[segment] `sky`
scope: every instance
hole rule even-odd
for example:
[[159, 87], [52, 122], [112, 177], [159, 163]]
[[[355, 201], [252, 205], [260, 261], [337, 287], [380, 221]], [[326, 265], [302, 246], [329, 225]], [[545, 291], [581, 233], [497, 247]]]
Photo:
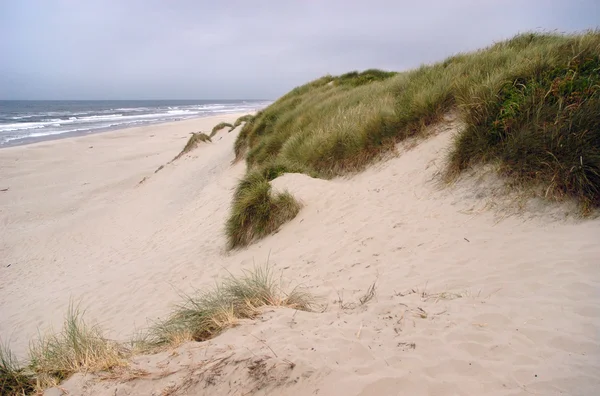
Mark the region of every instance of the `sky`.
[[395, 0], [84, 0], [0, 0], [0, 99], [275, 99], [294, 87], [324, 75], [373, 68], [401, 71], [440, 60], [457, 53], [476, 49], [527, 31], [549, 31], [572, 32], [598, 27], [600, 23], [600, 1], [596, 0]]

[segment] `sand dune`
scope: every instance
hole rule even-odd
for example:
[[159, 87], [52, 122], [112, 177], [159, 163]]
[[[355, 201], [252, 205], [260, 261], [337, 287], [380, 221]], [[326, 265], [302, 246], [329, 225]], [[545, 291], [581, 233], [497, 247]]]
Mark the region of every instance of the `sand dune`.
[[[154, 170], [177, 154], [191, 130], [207, 130], [219, 121], [235, 119], [223, 116], [0, 150], [0, 179], [10, 190], [0, 193], [1, 227], [0, 334], [22, 353], [37, 329], [59, 324], [71, 298], [81, 300], [89, 318], [97, 319], [116, 339], [125, 339], [149, 320], [164, 316], [179, 299], [178, 294], [208, 285], [227, 271], [235, 273], [267, 260], [291, 283], [302, 283], [323, 300], [324, 312], [311, 313], [269, 308], [259, 320], [241, 324], [209, 342], [185, 344], [173, 351], [135, 358], [130, 370], [116, 380], [77, 375], [61, 386], [73, 395], [250, 394], [297, 395], [559, 395], [594, 395], [600, 386], [600, 220], [580, 220], [568, 215], [570, 207], [531, 202], [519, 209], [501, 193], [498, 181], [482, 172], [462, 178], [455, 186], [440, 186], [439, 175], [457, 121], [447, 120], [423, 143], [399, 146], [400, 155], [377, 164], [355, 176], [324, 181], [297, 174], [284, 175], [272, 182], [274, 189], [287, 189], [305, 204], [299, 215], [278, 232], [241, 251], [226, 252], [223, 229], [233, 188], [245, 171], [243, 163], [231, 164], [236, 133], [220, 132], [213, 140], [155, 174]], [[377, 289], [374, 298], [362, 305], [359, 301], [373, 283]], [[58, 387], [47, 394], [62, 394]]]

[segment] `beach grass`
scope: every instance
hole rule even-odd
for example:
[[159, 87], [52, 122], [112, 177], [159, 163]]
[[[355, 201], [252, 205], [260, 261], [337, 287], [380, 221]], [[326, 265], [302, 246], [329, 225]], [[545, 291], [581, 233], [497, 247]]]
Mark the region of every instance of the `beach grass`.
[[0, 396], [6, 396], [25, 395], [32, 394], [36, 389], [36, 380], [32, 373], [27, 371], [27, 368], [21, 366], [15, 356], [10, 349], [8, 345], [0, 343]]
[[255, 116], [251, 114], [248, 114], [238, 117], [232, 126], [229, 131], [230, 132], [232, 131], [243, 123], [249, 121]]
[[35, 373], [39, 388], [43, 389], [57, 384], [74, 373], [85, 371], [91, 372], [105, 370], [122, 365], [127, 354], [121, 345], [104, 337], [102, 330], [97, 325], [90, 325], [84, 321], [82, 312], [75, 306], [71, 305], [64, 320], [63, 326], [60, 332], [42, 335], [31, 343], [29, 354], [31, 370]]
[[[226, 232], [230, 248], [245, 246], [256, 240], [274, 232], [284, 223], [294, 218], [301, 208], [301, 204], [288, 192], [272, 194], [269, 179], [263, 173], [251, 172], [245, 176], [238, 186], [234, 194], [233, 208], [226, 225]], [[271, 177], [277, 175], [277, 169], [275, 169]]]
[[[600, 206], [600, 151], [599, 112], [600, 31], [590, 31], [578, 34], [526, 33], [474, 52], [458, 54], [440, 62], [399, 73], [372, 70], [348, 73], [341, 76], [326, 76], [294, 89], [248, 120], [238, 135], [234, 147], [236, 159], [245, 159], [248, 173], [264, 173], [264, 168], [279, 164], [293, 164], [295, 171], [326, 179], [362, 170], [387, 152], [394, 150], [396, 143], [410, 137], [424, 137], [427, 126], [440, 121], [449, 112], [457, 112], [466, 127], [458, 132], [452, 147], [445, 173], [449, 181], [471, 166], [487, 163], [497, 163], [501, 174], [507, 181], [545, 191], [545, 196], [551, 199], [571, 198], [578, 202], [583, 215]], [[236, 228], [252, 222], [255, 217], [267, 218], [267, 214], [235, 196], [227, 226], [230, 247], [239, 246]]]
[[503, 79], [489, 83], [462, 100], [472, 110], [464, 114], [466, 127], [456, 139], [450, 157], [448, 175], [452, 177], [475, 164], [492, 161], [500, 164], [499, 172], [513, 183], [528, 185], [535, 184], [543, 186], [545, 196], [558, 199], [568, 196], [579, 201], [584, 215], [600, 205], [600, 48], [584, 47], [565, 65], [546, 66], [542, 63], [530, 63], [516, 69], [509, 80]]
[[197, 147], [200, 143], [205, 142], [212, 142], [211, 137], [206, 134], [202, 132], [195, 132], [191, 134], [191, 135], [186, 144], [182, 150], [172, 161], [176, 160]]
[[84, 320], [84, 312], [70, 303], [61, 331], [40, 335], [30, 343], [28, 364], [22, 366], [6, 344], [0, 344], [0, 396], [41, 394], [45, 389], [58, 385], [75, 373], [109, 372], [127, 366], [127, 359], [137, 354], [153, 352], [189, 341], [204, 341], [214, 337], [241, 320], [254, 318], [260, 314], [260, 308], [266, 306], [286, 307], [297, 310], [312, 311], [318, 307], [316, 298], [300, 285], [289, 289], [281, 276], [277, 276], [267, 262], [265, 266], [257, 266], [236, 276], [230, 273], [213, 287], [190, 296], [183, 296], [185, 301], [176, 307], [166, 320], [158, 322], [127, 343], [119, 343], [106, 338], [101, 328], [96, 325], [91, 325]]
[[220, 122], [220, 123], [214, 126], [209, 136], [212, 138], [216, 133], [222, 129], [226, 128], [230, 128], [232, 129], [234, 128], [233, 124], [225, 122]]
[[241, 320], [254, 318], [260, 313], [259, 308], [266, 306], [273, 306], [286, 307], [298, 310], [311, 311], [315, 306], [315, 299], [301, 287], [296, 287], [288, 292], [283, 291], [284, 287], [280, 278], [275, 277], [271, 268], [268, 264], [261, 267], [256, 267], [252, 270], [243, 272], [241, 276], [235, 276], [230, 274], [214, 287], [207, 290], [198, 292], [192, 296], [185, 296], [185, 302], [177, 307], [165, 321], [157, 323], [152, 327], [143, 341], [147, 349], [175, 346], [187, 341], [204, 341], [214, 337]]

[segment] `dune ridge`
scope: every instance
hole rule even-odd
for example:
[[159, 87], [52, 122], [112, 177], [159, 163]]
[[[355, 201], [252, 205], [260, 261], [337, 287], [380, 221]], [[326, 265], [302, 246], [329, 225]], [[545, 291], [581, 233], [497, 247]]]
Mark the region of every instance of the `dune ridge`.
[[[47, 304], [32, 311], [56, 320], [61, 317], [68, 297], [62, 289], [49, 294], [42, 284], [62, 284], [73, 290], [84, 286], [88, 293], [81, 293], [88, 315], [122, 338], [144, 323], [149, 311], [161, 317], [178, 299], [172, 284], [189, 291], [224, 275], [224, 270], [235, 273], [267, 260], [290, 281], [300, 281], [313, 294], [321, 297], [327, 308], [324, 312], [307, 313], [288, 309], [266, 309], [259, 320], [242, 324], [207, 342], [185, 344], [172, 351], [134, 357], [128, 368], [109, 375], [76, 375], [60, 386], [71, 394], [99, 395], [186, 394], [211, 394], [228, 391], [256, 393], [272, 391], [284, 395], [312, 394], [317, 391], [333, 395], [394, 394], [400, 390], [419, 394], [526, 394], [591, 393], [599, 383], [598, 311], [597, 238], [600, 223], [596, 220], [582, 221], [570, 214], [571, 207], [540, 202], [537, 213], [527, 211], [509, 215], [497, 209], [509, 204], [484, 175], [477, 179], [467, 175], [450, 188], [439, 184], [440, 166], [458, 122], [452, 118], [436, 126], [429, 139], [417, 145], [408, 142], [398, 147], [399, 154], [350, 178], [323, 180], [290, 173], [272, 181], [274, 191], [288, 190], [305, 205], [297, 217], [276, 233], [243, 250], [226, 253], [222, 229], [232, 191], [244, 171], [244, 163], [231, 164], [236, 131], [191, 152], [139, 186], [129, 183], [125, 200], [96, 202], [105, 222], [137, 207], [143, 219], [160, 210], [170, 210], [169, 216], [153, 219], [159, 225], [147, 241], [132, 239], [138, 228], [118, 227], [129, 235], [124, 246], [114, 246], [122, 234], [114, 235], [111, 250], [117, 248], [118, 257], [134, 249], [144, 257], [134, 261], [120, 261], [96, 278], [89, 278], [75, 260], [56, 264], [72, 274], [69, 282], [54, 268], [47, 268], [54, 277], [37, 284], [3, 283], [3, 309], [45, 295]], [[97, 235], [79, 234], [79, 240], [68, 239], [54, 245], [72, 252], [93, 253], [83, 237], [92, 242]], [[18, 311], [9, 316], [12, 323], [33, 332], [37, 324], [29, 312]], [[361, 305], [361, 299], [375, 283], [373, 299]], [[107, 176], [107, 195], [122, 193], [122, 187], [113, 188]], [[181, 135], [171, 152], [179, 151], [185, 136]], [[57, 387], [46, 394], [61, 394]], [[208, 180], [197, 177], [200, 171]]]
[[[599, 102], [591, 68], [598, 63], [597, 31], [578, 35], [522, 35], [473, 54], [456, 56], [438, 64], [401, 74], [373, 70], [326, 77], [297, 88], [258, 114], [211, 117], [0, 150], [0, 179], [9, 187], [0, 191], [1, 221], [0, 335], [22, 359], [39, 329], [59, 328], [68, 307], [67, 338], [93, 324], [80, 338], [112, 353], [101, 364], [71, 355], [64, 371], [37, 373], [37, 390], [50, 385], [45, 395], [211, 395], [215, 394], [342, 395], [400, 394], [431, 395], [593, 394], [600, 385], [600, 279], [598, 272], [600, 223], [597, 206], [595, 119], [590, 111]], [[469, 77], [446, 86], [448, 76], [473, 63], [488, 71], [489, 62], [499, 62], [509, 68], [485, 83]], [[476, 84], [479, 93], [498, 89], [498, 101], [467, 102], [468, 84]], [[0, 362], [0, 376], [7, 367], [17, 383], [30, 378], [9, 360]], [[45, 356], [57, 357], [41, 344], [30, 367], [39, 367]], [[506, 56], [553, 55], [521, 65]], [[562, 130], [565, 125], [589, 127], [592, 133]], [[555, 123], [547, 123], [555, 106], [560, 107]], [[393, 104], [393, 88], [406, 87]], [[85, 325], [75, 306], [85, 307]], [[548, 153], [557, 159], [552, 165], [544, 159]], [[420, 94], [416, 82], [427, 82]]]

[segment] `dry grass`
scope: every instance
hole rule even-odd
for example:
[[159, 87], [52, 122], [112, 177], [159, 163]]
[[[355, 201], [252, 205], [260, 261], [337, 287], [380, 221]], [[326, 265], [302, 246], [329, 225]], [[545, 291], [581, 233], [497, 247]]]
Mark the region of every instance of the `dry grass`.
[[271, 268], [267, 265], [263, 267], [257, 267], [252, 271], [247, 271], [238, 277], [231, 274], [214, 287], [206, 291], [200, 292], [193, 296], [185, 296], [185, 302], [177, 307], [168, 319], [153, 326], [145, 338], [144, 343], [146, 348], [156, 348], [177, 345], [190, 340], [202, 341], [212, 338], [228, 328], [234, 325], [240, 320], [253, 318], [259, 314], [259, 308], [266, 306], [281, 306], [299, 310], [310, 311], [315, 307], [315, 299], [301, 287], [297, 287], [288, 292], [284, 292], [281, 279], [275, 278]]
[[446, 291], [441, 292], [433, 293], [427, 291], [427, 285], [425, 285], [422, 291], [418, 288], [412, 288], [404, 292], [395, 293], [395, 296], [402, 297], [415, 294], [420, 296], [421, 301], [427, 302], [432, 300], [436, 303], [442, 300], [452, 300], [462, 298], [468, 295], [469, 293], [465, 291], [458, 292]]
[[376, 282], [374, 282], [368, 289], [366, 293], [362, 296], [360, 297], [359, 301], [360, 305], [364, 305], [371, 301], [375, 296], [376, 294]]
[[376, 295], [376, 281], [369, 286], [367, 290], [363, 295], [359, 297], [358, 303], [344, 301], [343, 294], [336, 290], [338, 298], [335, 302], [341, 310], [350, 310], [355, 308], [359, 306], [362, 306], [370, 302]]
[[298, 310], [311, 311], [317, 307], [314, 297], [300, 286], [287, 291], [282, 279], [275, 277], [268, 264], [263, 267], [257, 267], [252, 271], [246, 271], [240, 276], [229, 275], [213, 288], [192, 296], [186, 296], [184, 303], [178, 306], [166, 321], [157, 323], [144, 333], [126, 345], [107, 339], [99, 327], [85, 322], [82, 313], [76, 306], [70, 306], [60, 332], [41, 335], [30, 344], [28, 365], [21, 366], [7, 346], [0, 344], [0, 396], [37, 394], [49, 387], [56, 386], [71, 375], [78, 372], [100, 373], [100, 378], [125, 380], [146, 376], [148, 372], [127, 368], [127, 358], [137, 354], [155, 351], [160, 348], [174, 346], [191, 340], [201, 341], [214, 337], [224, 330], [236, 324], [242, 319], [251, 319], [258, 315], [261, 307], [268, 306], [286, 307]]
[[56, 384], [65, 379], [73, 373], [85, 371], [92, 372], [106, 370], [122, 365], [126, 356], [123, 347], [112, 341], [105, 338], [99, 326], [87, 324], [78, 308], [71, 305], [65, 318], [61, 332], [42, 335], [30, 345], [30, 367], [37, 377], [38, 386], [42, 389]]

